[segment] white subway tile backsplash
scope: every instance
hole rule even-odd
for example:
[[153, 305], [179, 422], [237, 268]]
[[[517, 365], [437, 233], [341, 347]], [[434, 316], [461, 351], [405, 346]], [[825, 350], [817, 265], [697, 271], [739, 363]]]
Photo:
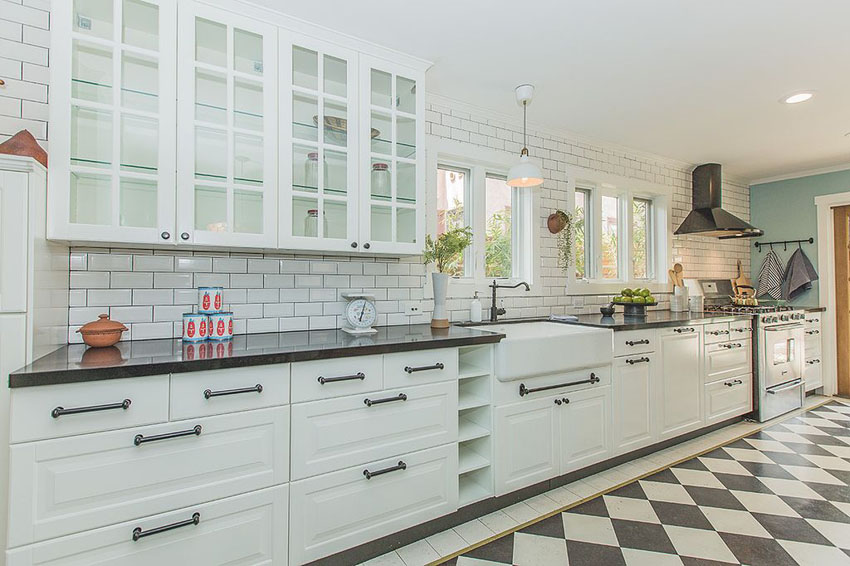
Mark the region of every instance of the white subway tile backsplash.
[[221, 287], [226, 288], [230, 287], [230, 274], [200, 273], [195, 273], [194, 275], [195, 287]]
[[111, 272], [120, 271], [132, 271], [132, 256], [123, 254], [88, 254], [88, 271], [107, 271]]
[[87, 292], [83, 289], [73, 289], [69, 291], [69, 307], [82, 307], [86, 306], [86, 298]]
[[276, 274], [280, 272], [280, 261], [272, 259], [248, 259], [247, 269], [249, 273]]
[[235, 288], [263, 288], [263, 274], [232, 274], [230, 277], [230, 287]]
[[182, 314], [194, 312], [193, 309], [194, 305], [161, 305], [153, 307], [153, 322], [162, 322], [169, 321], [182, 323]]
[[207, 273], [212, 272], [212, 258], [208, 257], [178, 257], [174, 258], [176, 262], [175, 271], [182, 272]]
[[234, 318], [244, 319], [257, 318], [262, 318], [263, 314], [263, 304], [232, 304], [231, 308]]
[[189, 289], [194, 287], [193, 278], [193, 274], [189, 273], [168, 273], [163, 272], [154, 274], [154, 288], [180, 288]]
[[153, 274], [140, 272], [112, 272], [110, 280], [110, 288], [139, 288], [141, 289], [153, 287]]
[[310, 290], [308, 289], [280, 289], [280, 302], [306, 302], [310, 300], [309, 296]]
[[267, 303], [276, 302], [279, 298], [279, 289], [247, 289], [247, 303]]
[[132, 339], [136, 340], [172, 338], [174, 333], [174, 324], [171, 322], [154, 322], [152, 323], [138, 323], [132, 324]]
[[199, 297], [197, 289], [191, 288], [193, 289], [173, 289], [173, 304], [190, 304], [197, 305]]
[[153, 315], [153, 306], [129, 306], [125, 307], [110, 307], [110, 319], [119, 321], [125, 324], [140, 322], [151, 322]]
[[223, 258], [217, 257], [213, 259], [213, 271], [217, 273], [247, 273], [247, 258]]
[[104, 289], [109, 288], [109, 272], [70, 272], [70, 285], [71, 289]]
[[123, 306], [132, 304], [132, 291], [128, 289], [89, 289], [87, 296], [87, 306]]
[[108, 314], [108, 309], [101, 307], [83, 307], [79, 308], [75, 307], [71, 307], [69, 310], [69, 324], [74, 325], [82, 325], [97, 320], [100, 314]]
[[170, 256], [155, 255], [149, 256], [135, 255], [133, 261], [133, 270], [139, 272], [167, 272], [174, 271], [174, 257]]
[[223, 292], [223, 299], [225, 304], [227, 305], [231, 304], [246, 303], [248, 302], [247, 297], [247, 289], [237, 289], [225, 288]]
[[83, 252], [70, 252], [70, 269], [73, 271], [83, 271], [87, 269], [87, 253]]
[[278, 318], [256, 318], [254, 319], [247, 319], [247, 333], [278, 332], [279, 328]]
[[295, 287], [299, 288], [312, 287], [322, 287], [323, 283], [323, 276], [319, 275], [295, 275]]
[[263, 307], [263, 318], [288, 317], [294, 315], [294, 303], [282, 303], [274, 302], [276, 303], [264, 304]]
[[279, 319], [279, 328], [281, 332], [301, 330], [309, 330], [309, 318], [305, 317], [288, 317]]
[[295, 303], [295, 316], [317, 316], [322, 314], [323, 310], [322, 303], [317, 303], [310, 302], [306, 303]]
[[171, 305], [173, 302], [173, 291], [170, 289], [135, 289], [132, 293], [132, 301], [134, 305]]

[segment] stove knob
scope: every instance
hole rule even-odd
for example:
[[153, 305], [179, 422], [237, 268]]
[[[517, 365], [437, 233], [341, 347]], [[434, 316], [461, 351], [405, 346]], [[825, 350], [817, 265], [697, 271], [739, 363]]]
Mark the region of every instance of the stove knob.
[[764, 315], [761, 319], [761, 322], [764, 323], [768, 323], [769, 321], [769, 317], [765, 316]]
[[783, 321], [787, 321], [789, 320], [789, 316], [787, 315], [781, 315], [780, 320]]

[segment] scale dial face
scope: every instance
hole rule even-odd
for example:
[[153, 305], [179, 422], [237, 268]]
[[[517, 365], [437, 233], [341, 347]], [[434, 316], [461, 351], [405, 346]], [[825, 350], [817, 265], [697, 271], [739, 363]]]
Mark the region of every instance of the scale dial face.
[[369, 328], [374, 325], [377, 319], [377, 311], [374, 302], [364, 298], [358, 298], [350, 301], [345, 310], [345, 317], [347, 322], [352, 328], [361, 329]]

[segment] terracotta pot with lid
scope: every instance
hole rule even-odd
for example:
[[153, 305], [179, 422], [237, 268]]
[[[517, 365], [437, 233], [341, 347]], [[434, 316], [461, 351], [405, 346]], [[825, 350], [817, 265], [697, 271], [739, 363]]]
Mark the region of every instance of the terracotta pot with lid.
[[91, 347], [99, 348], [112, 346], [120, 340], [123, 332], [128, 330], [126, 326], [119, 322], [110, 320], [108, 314], [100, 314], [97, 321], [89, 322], [76, 331], [81, 334], [84, 342]]

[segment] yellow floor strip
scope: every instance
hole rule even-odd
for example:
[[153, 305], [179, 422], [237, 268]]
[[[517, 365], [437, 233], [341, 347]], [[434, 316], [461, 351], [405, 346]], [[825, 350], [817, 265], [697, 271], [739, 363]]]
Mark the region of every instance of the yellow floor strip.
[[766, 428], [820, 407], [835, 400], [843, 400], [838, 398], [828, 398], [817, 404], [796, 410], [792, 413], [785, 415], [779, 420], [772, 420], [739, 436], [724, 441], [714, 446], [653, 470], [644, 474], [628, 480], [539, 517], [502, 532], [447, 556], [427, 564], [426, 566], [438, 566], [452, 559], [498, 539], [573, 508], [597, 497], [618, 489], [624, 486], [682, 463], [747, 437]]

